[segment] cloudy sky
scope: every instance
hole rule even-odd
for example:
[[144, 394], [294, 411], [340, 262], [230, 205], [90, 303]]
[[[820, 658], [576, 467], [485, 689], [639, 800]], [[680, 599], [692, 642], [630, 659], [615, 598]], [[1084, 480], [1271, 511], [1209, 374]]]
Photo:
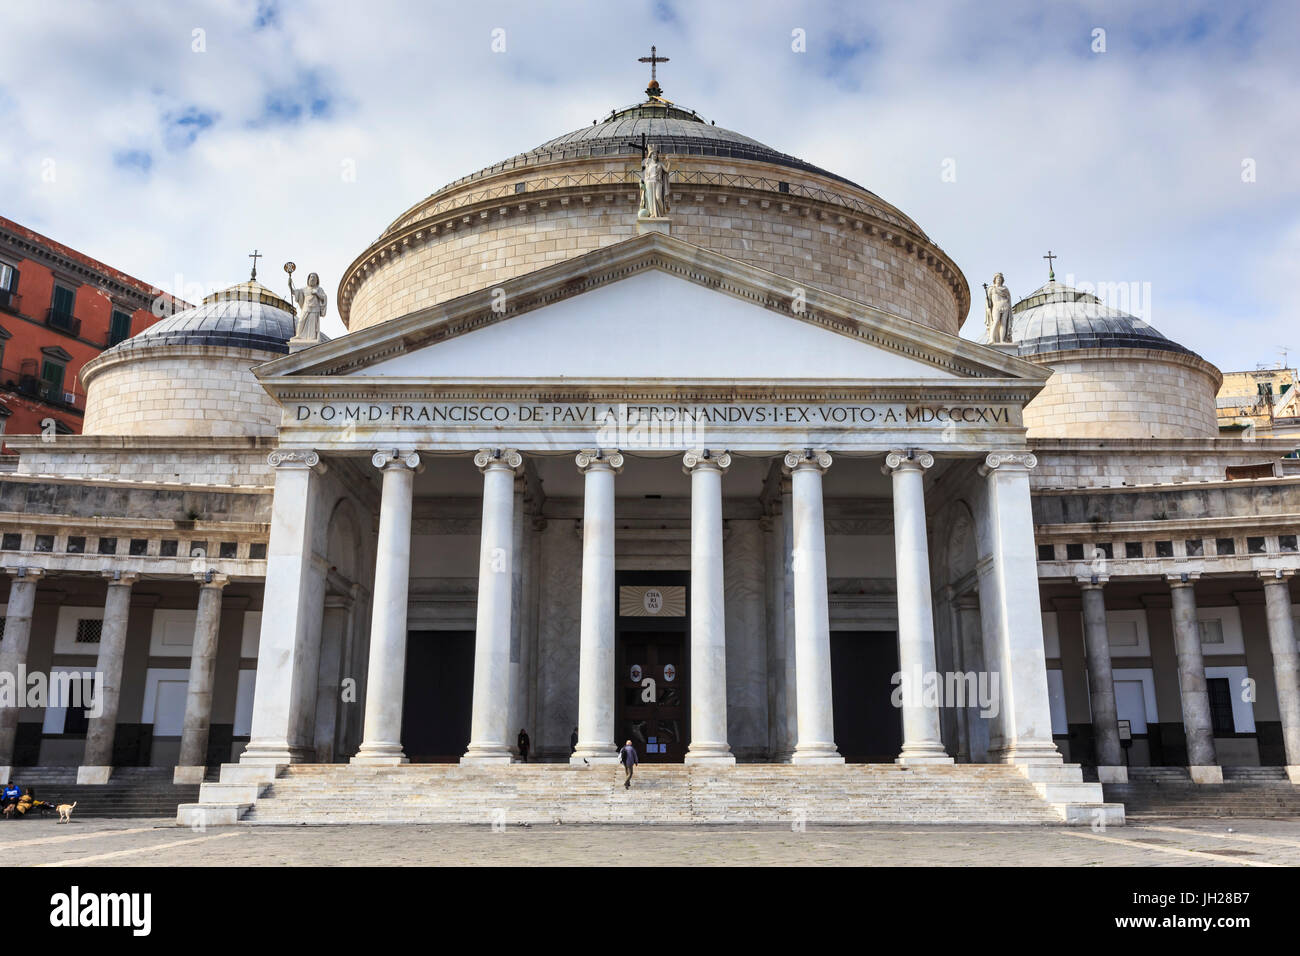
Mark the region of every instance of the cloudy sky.
[[764, 3], [684, 2], [431, 2], [268, 0], [165, 4], [48, 1], [7, 5], [0, 47], [0, 213], [190, 300], [245, 277], [252, 248], [265, 252], [261, 278], [278, 289], [285, 259], [319, 272], [332, 293], [345, 266], [400, 212], [446, 183], [638, 100], [648, 78], [638, 61], [653, 41], [670, 60], [659, 73], [666, 96], [728, 127], [853, 179], [909, 213], [962, 267], [974, 288], [1000, 270], [1018, 297], [1046, 280], [1045, 251], [1055, 251], [1057, 276], [1130, 292], [1129, 308], [1227, 370], [1300, 358], [1296, 291], [1300, 286], [1300, 4], [1289, 2]]

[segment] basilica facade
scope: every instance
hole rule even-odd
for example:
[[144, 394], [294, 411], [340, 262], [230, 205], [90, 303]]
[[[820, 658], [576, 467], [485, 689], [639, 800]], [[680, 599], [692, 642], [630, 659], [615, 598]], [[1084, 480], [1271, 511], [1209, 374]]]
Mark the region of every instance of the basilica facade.
[[[1140, 320], [1054, 278], [1013, 304], [1005, 333], [981, 344], [958, 336], [972, 293], [958, 265], [903, 212], [849, 180], [725, 129], [663, 98], [655, 86], [644, 101], [451, 184], [406, 210], [342, 275], [336, 302], [349, 334], [330, 341], [295, 336], [294, 305], [253, 279], [165, 319], [87, 364], [85, 435], [8, 438], [17, 454], [0, 474], [0, 529], [8, 590], [0, 669], [94, 688], [90, 710], [24, 699], [0, 709], [0, 767], [9, 775], [74, 765], [82, 782], [106, 782], [120, 766], [174, 767], [175, 780], [194, 783], [223, 766], [202, 799], [224, 823], [241, 818], [269, 780], [302, 763], [384, 768], [437, 761], [515, 771], [526, 734], [530, 761], [598, 769], [629, 739], [648, 762], [719, 768], [753, 764], [1017, 767], [1055, 807], [1100, 805], [1100, 786], [1139, 766], [1176, 766], [1210, 786], [1231, 766], [1300, 766], [1300, 707], [1291, 579], [1299, 564], [1297, 474], [1287, 441], [1218, 438], [1215, 366]], [[641, 142], [665, 159], [647, 211]]]

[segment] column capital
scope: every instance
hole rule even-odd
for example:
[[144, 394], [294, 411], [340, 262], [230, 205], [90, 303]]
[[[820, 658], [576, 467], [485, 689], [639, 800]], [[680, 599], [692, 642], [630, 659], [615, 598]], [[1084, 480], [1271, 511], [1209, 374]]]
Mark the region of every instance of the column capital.
[[1027, 471], [1037, 466], [1037, 458], [1033, 453], [1029, 452], [1018, 453], [1014, 452], [990, 452], [985, 458], [979, 469], [981, 475], [985, 476], [998, 470], [1003, 469], [1008, 472], [1021, 469]]
[[518, 472], [522, 465], [523, 459], [517, 450], [510, 448], [482, 448], [474, 455], [473, 462], [480, 471], [485, 473], [489, 470], [496, 469], [503, 469]]
[[201, 588], [208, 588], [223, 589], [229, 582], [229, 576], [212, 570], [205, 570], [207, 571], [195, 573], [194, 578]]
[[1256, 571], [1256, 575], [1263, 584], [1277, 584], [1286, 585], [1289, 578], [1295, 574], [1294, 569], [1288, 569], [1278, 568], [1276, 569], [1261, 569]]
[[372, 464], [382, 471], [390, 467], [399, 468], [406, 468], [417, 472], [423, 468], [418, 453], [413, 450], [384, 449], [375, 452], [372, 456]]
[[712, 470], [723, 472], [730, 466], [732, 460], [730, 454], [726, 451], [711, 451], [707, 449], [692, 449], [685, 452], [683, 458], [683, 472], [689, 474], [697, 469]]
[[1101, 590], [1109, 580], [1109, 575], [1101, 574], [1096, 574], [1092, 575], [1080, 575], [1076, 579], [1082, 590]]
[[832, 457], [826, 450], [805, 448], [791, 450], [785, 455], [783, 460], [784, 468], [789, 474], [799, 470], [816, 470], [820, 473], [824, 473], [831, 466], [833, 461]]
[[25, 579], [29, 581], [38, 581], [47, 574], [46, 570], [42, 568], [23, 566], [4, 567], [4, 572], [13, 577], [17, 582]]
[[1165, 578], [1171, 589], [1187, 587], [1192, 587], [1197, 579], [1200, 577], [1200, 572], [1180, 572], [1176, 573], [1165, 574]]
[[923, 472], [934, 465], [934, 458], [930, 453], [914, 449], [910, 449], [906, 451], [900, 450], [891, 451], [886, 455], [885, 462], [881, 469], [882, 474], [895, 474], [906, 471], [916, 471]]
[[582, 449], [576, 454], [575, 461], [578, 468], [584, 474], [592, 470], [603, 470], [612, 471], [615, 475], [620, 474], [624, 463], [624, 456], [618, 450], [590, 449]]
[[105, 578], [107, 582], [110, 586], [116, 585], [131, 586], [138, 581], [141, 576], [139, 572], [131, 571], [112, 571], [106, 570], [101, 572], [101, 576]]
[[287, 450], [278, 449], [269, 453], [267, 457], [268, 464], [274, 468], [281, 469], [310, 469], [322, 475], [328, 467], [322, 462], [318, 453], [313, 450]]

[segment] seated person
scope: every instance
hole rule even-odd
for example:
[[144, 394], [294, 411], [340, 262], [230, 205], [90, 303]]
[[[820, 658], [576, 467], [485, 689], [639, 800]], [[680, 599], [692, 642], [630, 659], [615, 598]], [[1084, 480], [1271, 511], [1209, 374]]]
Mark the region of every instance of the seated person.
[[21, 789], [15, 783], [8, 783], [0, 793], [0, 806], [5, 806], [18, 801], [22, 793]]

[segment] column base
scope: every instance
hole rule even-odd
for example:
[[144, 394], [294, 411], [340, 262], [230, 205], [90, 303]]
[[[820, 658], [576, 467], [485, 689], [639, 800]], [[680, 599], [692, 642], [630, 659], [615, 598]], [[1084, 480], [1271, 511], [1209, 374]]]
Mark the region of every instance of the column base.
[[1065, 762], [1055, 743], [1045, 742], [1013, 744], [997, 748], [990, 748], [989, 753], [991, 761], [995, 762], [1022, 765], [1040, 764], [1060, 766]]
[[902, 755], [896, 758], [895, 763], [900, 766], [945, 765], [955, 765], [955, 759], [945, 753], [934, 753], [926, 752]]
[[845, 759], [841, 756], [833, 743], [829, 744], [822, 743], [809, 745], [798, 745], [791, 757], [790, 763], [797, 765], [845, 765]]
[[103, 785], [108, 783], [113, 769], [111, 766], [78, 766], [76, 782], [79, 785]]
[[[1300, 766], [1287, 765], [1285, 769], [1288, 778], [1292, 784], [1300, 785]], [[9, 768], [0, 768], [0, 782], [7, 782], [7, 777], [2, 776]]]
[[1099, 782], [1104, 783], [1128, 783], [1128, 769], [1126, 766], [1112, 765], [1099, 765], [1097, 768]]
[[307, 762], [310, 756], [304, 748], [288, 746], [287, 742], [271, 740], [269, 741], [252, 741], [241, 754], [239, 762], [243, 764], [268, 766]]
[[1206, 766], [1189, 766], [1188, 771], [1193, 782], [1199, 784], [1220, 784], [1224, 782], [1223, 778], [1222, 767], [1217, 765], [1210, 765]]
[[518, 759], [507, 748], [493, 749], [484, 748], [476, 749], [472, 748], [460, 758], [459, 764], [464, 765], [507, 765]]
[[577, 749], [570, 755], [569, 762], [571, 766], [598, 765], [619, 765], [618, 752], [611, 744], [603, 747], [586, 745], [580, 743]]
[[357, 754], [351, 758], [350, 763], [354, 765], [368, 766], [393, 766], [409, 763], [409, 759], [404, 753], [400, 743], [387, 743], [367, 744], [363, 743]]
[[684, 764], [689, 765], [732, 766], [736, 765], [736, 758], [730, 751], [728, 745], [702, 747], [697, 750], [693, 744], [684, 757]]
[[173, 784], [186, 785], [202, 784], [206, 775], [207, 768], [203, 766], [175, 766], [173, 777]]

